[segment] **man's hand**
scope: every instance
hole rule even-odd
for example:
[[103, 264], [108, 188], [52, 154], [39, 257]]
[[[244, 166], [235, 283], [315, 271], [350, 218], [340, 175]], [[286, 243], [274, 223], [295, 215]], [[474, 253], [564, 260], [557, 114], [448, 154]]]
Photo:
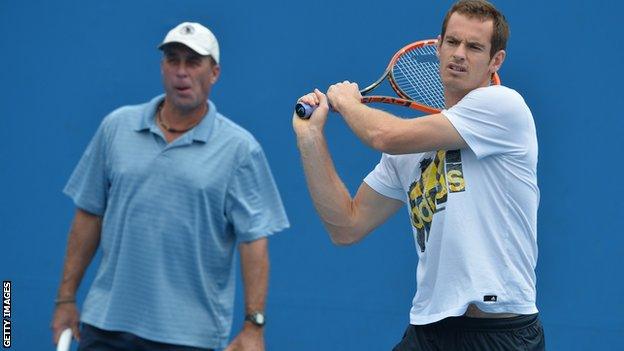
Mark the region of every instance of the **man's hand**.
[[79, 313], [75, 303], [64, 303], [58, 305], [55, 310], [51, 324], [51, 328], [53, 333], [53, 343], [57, 345], [61, 332], [67, 328], [71, 328], [74, 338], [79, 341], [80, 340], [79, 325]]
[[302, 119], [298, 117], [296, 113], [293, 113], [293, 129], [298, 137], [304, 136], [311, 132], [314, 133], [322, 133], [325, 124], [328, 116], [329, 106], [328, 107], [327, 97], [319, 90], [315, 88], [314, 92], [308, 94], [301, 97], [298, 101], [307, 104], [316, 108], [308, 120]]
[[343, 109], [347, 106], [351, 104], [361, 104], [362, 96], [356, 83], [352, 83], [348, 81], [343, 81], [345, 82], [335, 84], [329, 87], [327, 94], [328, 99], [330, 104], [337, 112], [341, 113]]
[[263, 329], [248, 322], [245, 322], [243, 329], [230, 344], [224, 351], [265, 351], [264, 340]]

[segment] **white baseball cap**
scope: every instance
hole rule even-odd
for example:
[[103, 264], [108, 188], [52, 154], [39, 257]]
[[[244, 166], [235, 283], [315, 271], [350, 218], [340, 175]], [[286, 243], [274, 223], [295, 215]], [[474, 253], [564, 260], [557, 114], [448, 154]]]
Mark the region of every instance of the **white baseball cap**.
[[194, 51], [203, 56], [207, 56], [210, 55], [219, 64], [219, 47], [217, 39], [209, 29], [198, 23], [189, 22], [185, 22], [180, 24], [168, 32], [162, 43], [157, 47], [162, 50], [163, 46], [170, 43], [180, 43], [190, 48]]

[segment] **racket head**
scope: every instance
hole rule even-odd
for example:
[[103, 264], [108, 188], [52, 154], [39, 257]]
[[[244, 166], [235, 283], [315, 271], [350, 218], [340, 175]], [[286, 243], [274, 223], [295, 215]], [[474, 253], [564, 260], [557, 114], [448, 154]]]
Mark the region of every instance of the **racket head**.
[[[435, 113], [440, 111], [445, 108], [444, 88], [441, 81], [439, 60], [437, 54], [437, 39], [430, 39], [413, 42], [400, 49], [391, 59], [387, 69], [388, 79], [392, 88], [400, 98], [414, 102], [409, 107], [419, 110], [426, 113]], [[500, 84], [500, 78], [497, 73], [493, 73], [491, 81], [491, 84], [496, 85]]]
[[[441, 81], [440, 74], [439, 60], [437, 54], [437, 39], [429, 39], [413, 42], [403, 47], [394, 54], [384, 72], [375, 82], [360, 90], [363, 103], [382, 103], [399, 105], [418, 110], [427, 114], [433, 114], [438, 113], [445, 108], [444, 88]], [[381, 96], [367, 96], [367, 94], [377, 87], [387, 78], [392, 88], [399, 97]], [[305, 120], [310, 117], [315, 107], [300, 103], [295, 106], [296, 115]], [[500, 85], [501, 81], [498, 73], [493, 73], [491, 80], [491, 85]]]

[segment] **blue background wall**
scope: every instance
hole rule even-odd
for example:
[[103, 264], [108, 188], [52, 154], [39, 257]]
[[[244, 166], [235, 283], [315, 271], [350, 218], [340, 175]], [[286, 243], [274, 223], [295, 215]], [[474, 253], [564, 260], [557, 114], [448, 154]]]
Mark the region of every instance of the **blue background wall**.
[[[367, 84], [378, 76], [395, 50], [412, 41], [437, 36], [442, 18], [451, 1], [260, 1], [20, 1], [0, 0], [0, 185], [1, 279], [13, 281], [13, 348], [20, 351], [52, 349], [49, 327], [73, 205], [60, 191], [104, 115], [120, 105], [144, 102], [161, 92], [158, 45], [167, 30], [183, 20], [199, 21], [211, 27], [222, 43], [222, 76], [211, 96], [221, 111], [252, 132], [264, 146], [291, 218], [292, 228], [271, 239], [272, 266], [266, 337], [268, 350], [389, 350], [402, 336], [415, 286], [416, 255], [408, 221], [403, 211], [355, 247], [333, 247], [318, 221], [306, 189], [290, 120], [295, 99], [315, 87], [324, 89], [333, 82], [348, 79]], [[496, 1], [512, 25], [507, 60], [501, 72], [504, 83], [522, 93], [534, 113], [540, 144], [539, 179], [542, 195], [539, 216], [538, 302], [550, 350], [624, 350], [623, 218], [622, 161], [624, 123], [618, 114], [624, 57], [621, 23], [622, 6], [598, 1]], [[327, 126], [327, 136], [340, 175], [353, 192], [380, 155], [359, 143], [335, 114]], [[94, 274], [92, 268], [79, 292], [81, 301]], [[241, 326], [240, 288], [234, 332]]]

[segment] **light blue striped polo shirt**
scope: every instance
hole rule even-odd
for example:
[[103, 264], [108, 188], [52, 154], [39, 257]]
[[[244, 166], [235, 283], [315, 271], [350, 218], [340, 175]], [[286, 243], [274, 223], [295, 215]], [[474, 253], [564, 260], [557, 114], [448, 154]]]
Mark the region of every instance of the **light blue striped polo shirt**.
[[289, 224], [275, 183], [261, 147], [251, 134], [219, 113], [210, 100], [208, 113], [197, 126], [168, 145], [161, 131], [154, 122], [155, 109], [164, 98], [162, 94], [145, 104], [119, 108], [105, 118], [87, 148], [64, 190], [79, 208], [103, 217], [101, 240], [102, 260], [83, 307], [82, 321], [103, 329], [129, 332], [154, 341], [208, 348], [220, 348], [226, 345], [232, 321], [235, 281], [234, 254], [237, 241], [251, 241], [285, 229]]

